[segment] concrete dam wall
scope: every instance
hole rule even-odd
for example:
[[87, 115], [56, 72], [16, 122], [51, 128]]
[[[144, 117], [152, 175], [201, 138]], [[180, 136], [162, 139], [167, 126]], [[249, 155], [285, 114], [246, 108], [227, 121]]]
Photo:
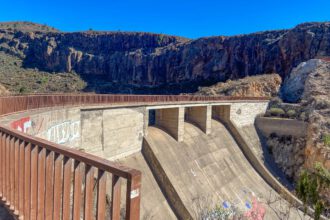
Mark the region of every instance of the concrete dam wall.
[[[256, 202], [269, 197], [269, 194], [277, 195], [273, 189], [255, 169], [225, 126], [220, 121], [228, 118], [238, 129], [247, 141], [253, 136], [254, 143], [259, 143], [254, 132], [246, 132], [248, 127], [253, 127], [256, 116], [265, 112], [268, 104], [266, 101], [235, 101], [231, 102], [192, 103], [152, 105], [99, 106], [43, 109], [15, 114], [2, 119], [2, 123], [20, 131], [57, 143], [73, 147], [122, 164], [133, 167], [142, 171], [141, 212], [141, 219], [197, 219], [201, 208], [209, 208], [217, 204], [225, 208], [234, 205], [248, 216], [256, 205], [265, 209], [265, 219], [276, 219], [276, 214], [271, 208]], [[260, 146], [253, 143], [249, 145], [255, 153], [260, 151]], [[291, 219], [295, 219], [299, 213], [291, 212]], [[203, 202], [210, 207], [199, 207]], [[154, 119], [150, 120], [152, 115], [154, 111]]]

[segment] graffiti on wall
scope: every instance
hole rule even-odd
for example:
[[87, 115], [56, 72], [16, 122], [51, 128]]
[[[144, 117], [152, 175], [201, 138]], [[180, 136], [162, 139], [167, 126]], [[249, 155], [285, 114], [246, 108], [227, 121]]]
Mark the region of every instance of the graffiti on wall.
[[28, 131], [32, 126], [32, 122], [30, 117], [25, 117], [23, 118], [22, 118], [11, 123], [11, 128], [15, 129], [22, 132], [27, 133]]
[[222, 206], [227, 213], [231, 216], [239, 216], [243, 213], [244, 219], [251, 220], [264, 220], [266, 213], [266, 209], [263, 202], [261, 202], [261, 199], [257, 197], [253, 191], [243, 188], [242, 191], [241, 191], [237, 194], [239, 198], [235, 201], [236, 200], [229, 201], [225, 200], [222, 202]]
[[62, 144], [70, 142], [80, 137], [80, 121], [67, 121], [51, 126], [45, 133], [45, 135], [47, 139], [48, 140], [55, 143]]
[[[43, 138], [55, 143], [62, 144], [68, 143], [80, 137], [80, 120], [68, 120], [60, 122], [53, 122], [42, 115], [38, 115], [40, 116], [32, 118], [30, 117], [24, 117], [10, 123], [10, 127], [21, 132], [30, 134], [31, 135]], [[49, 123], [44, 123], [47, 122]]]

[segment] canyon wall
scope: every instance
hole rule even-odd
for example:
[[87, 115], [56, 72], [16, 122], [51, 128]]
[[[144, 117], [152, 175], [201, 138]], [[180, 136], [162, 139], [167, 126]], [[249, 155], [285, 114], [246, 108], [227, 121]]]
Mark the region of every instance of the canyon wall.
[[115, 32], [95, 32], [91, 31], [70, 33], [56, 32], [28, 32], [0, 29], [0, 50], [22, 58], [26, 67], [32, 67], [53, 72], [61, 71], [70, 72], [76, 72], [82, 75], [105, 77], [107, 81], [143, 86], [152, 86], [187, 82], [220, 81], [265, 73], [278, 73], [283, 77], [287, 76], [293, 67], [297, 66], [300, 62], [317, 57], [330, 56], [330, 22], [324, 23], [305, 23], [288, 30], [271, 31], [228, 37], [210, 37], [193, 40], [159, 34]]

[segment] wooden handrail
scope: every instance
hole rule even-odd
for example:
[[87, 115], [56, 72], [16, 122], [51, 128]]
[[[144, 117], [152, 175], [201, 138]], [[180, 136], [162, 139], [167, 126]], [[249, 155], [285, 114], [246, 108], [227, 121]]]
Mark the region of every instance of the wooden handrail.
[[[122, 178], [127, 180], [126, 191], [126, 212], [125, 219], [130, 220], [138, 220], [140, 211], [140, 201], [141, 175], [140, 171], [122, 166], [117, 165], [104, 159], [73, 149], [59, 145], [37, 138], [0, 126], [0, 197], [17, 216], [30, 220], [45, 219], [60, 219], [60, 215], [65, 219], [69, 219], [80, 220], [82, 216], [85, 220], [92, 219], [104, 220], [106, 216], [115, 216], [111, 219], [119, 220], [121, 211], [120, 180]], [[106, 189], [107, 182], [109, 181], [108, 175], [112, 175], [112, 182], [111, 193], [112, 195], [111, 206], [107, 208], [106, 196], [108, 193]], [[94, 183], [96, 183], [96, 192], [94, 193]]]
[[135, 169], [120, 165], [94, 155], [81, 151], [51, 142], [37, 137], [33, 137], [24, 133], [16, 131], [16, 130], [2, 126], [0, 126], [0, 132], [2, 132], [15, 137], [21, 140], [29, 143], [34, 145], [42, 147], [48, 150], [79, 161], [91, 166], [97, 167], [105, 171], [109, 172], [126, 179], [131, 178], [137, 175], [141, 175], [141, 172]]

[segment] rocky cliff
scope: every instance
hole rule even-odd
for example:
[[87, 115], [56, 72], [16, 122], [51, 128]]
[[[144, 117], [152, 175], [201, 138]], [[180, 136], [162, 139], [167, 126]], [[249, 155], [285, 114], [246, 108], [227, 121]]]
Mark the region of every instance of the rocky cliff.
[[[303, 120], [308, 122], [308, 130], [305, 145], [291, 139], [288, 143], [284, 142], [280, 142], [277, 140], [287, 140], [283, 138], [270, 138], [269, 141], [271, 149], [273, 145], [280, 149], [287, 145], [287, 149], [292, 148], [292, 145], [296, 145], [304, 150], [304, 163], [305, 167], [312, 169], [317, 162], [324, 166], [326, 169], [330, 170], [330, 85], [330, 62], [326, 59], [311, 59], [298, 65], [284, 82], [281, 89], [281, 96], [283, 100], [288, 101], [295, 102], [295, 104], [277, 103], [270, 103], [270, 106], [274, 107], [280, 110], [283, 109], [287, 113], [286, 106], [296, 115], [298, 120]], [[281, 151], [278, 151], [274, 157], [281, 157]], [[284, 170], [290, 169], [290, 164], [285, 164]], [[294, 172], [298, 172], [300, 168], [298, 169], [294, 169]]]
[[303, 61], [317, 57], [330, 56], [330, 22], [324, 23], [305, 23], [288, 30], [271, 31], [228, 37], [210, 37], [193, 40], [159, 34], [115, 32], [96, 32], [92, 31], [71, 33], [36, 31], [28, 31], [10, 28], [0, 28], [0, 50], [23, 59], [25, 67], [31, 67], [52, 72], [74, 72], [94, 78], [102, 77], [108, 82], [144, 86], [155, 86], [188, 82], [194, 82], [201, 83], [205, 81], [214, 82], [240, 78], [250, 75], [275, 72], [284, 77], [290, 73], [291, 69]]
[[281, 77], [277, 74], [264, 74], [266, 75], [250, 76], [236, 80], [228, 80], [225, 82], [220, 82], [212, 86], [206, 87], [202, 87], [198, 88], [198, 92], [194, 93], [197, 95], [214, 96], [224, 96], [247, 97], [274, 97], [278, 95], [282, 81]]

